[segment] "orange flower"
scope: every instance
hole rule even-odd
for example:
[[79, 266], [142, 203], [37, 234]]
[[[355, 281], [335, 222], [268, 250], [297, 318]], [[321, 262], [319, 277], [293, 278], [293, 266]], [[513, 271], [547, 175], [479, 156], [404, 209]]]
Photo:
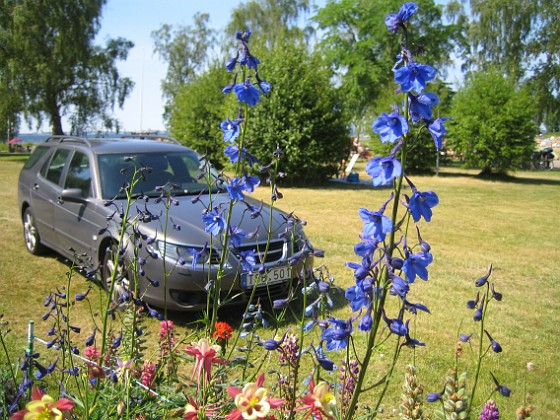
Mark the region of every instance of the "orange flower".
[[214, 338], [218, 339], [219, 341], [228, 339], [232, 336], [233, 330], [233, 328], [226, 322], [216, 322], [214, 328], [215, 326], [215, 330], [212, 336]]

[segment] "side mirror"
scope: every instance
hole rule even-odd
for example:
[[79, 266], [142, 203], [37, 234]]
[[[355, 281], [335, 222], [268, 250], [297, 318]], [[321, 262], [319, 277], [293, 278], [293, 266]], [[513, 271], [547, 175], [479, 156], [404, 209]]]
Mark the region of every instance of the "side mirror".
[[79, 188], [70, 188], [68, 189], [63, 189], [59, 197], [60, 202], [61, 201], [65, 201], [77, 203], [83, 203], [87, 202], [86, 198], [82, 196], [82, 190]]

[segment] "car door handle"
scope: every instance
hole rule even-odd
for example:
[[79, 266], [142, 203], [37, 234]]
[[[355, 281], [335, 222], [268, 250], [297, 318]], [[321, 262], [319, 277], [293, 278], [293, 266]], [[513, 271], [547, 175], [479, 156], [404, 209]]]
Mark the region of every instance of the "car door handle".
[[40, 188], [39, 185], [40, 184], [34, 183], [32, 188], [34, 189], [32, 190], [38, 190]]

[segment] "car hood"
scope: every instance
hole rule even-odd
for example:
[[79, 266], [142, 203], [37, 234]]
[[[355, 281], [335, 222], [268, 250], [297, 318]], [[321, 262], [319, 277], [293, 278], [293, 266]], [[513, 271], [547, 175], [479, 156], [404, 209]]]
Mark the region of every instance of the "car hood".
[[[169, 208], [166, 240], [173, 243], [194, 246], [201, 246], [210, 241], [210, 234], [205, 231], [205, 225], [202, 218], [210, 204], [210, 199], [212, 208], [223, 211], [223, 217], [226, 219], [231, 199], [224, 193], [210, 195], [202, 195], [198, 197], [188, 196], [174, 197], [178, 204], [172, 204]], [[230, 222], [230, 226], [237, 226], [247, 233], [257, 232], [261, 241], [266, 240], [268, 232], [268, 225], [272, 211], [272, 237], [275, 238], [286, 230], [286, 213], [280, 211], [247, 196], [244, 201], [238, 201], [233, 206]], [[152, 237], [157, 233], [158, 238], [163, 239], [165, 227], [165, 207], [163, 203], [154, 204], [151, 200], [144, 209], [138, 202], [135, 207], [141, 211], [148, 210], [160, 218], [140, 225], [140, 230]], [[259, 217], [253, 217], [249, 205], [259, 209]], [[254, 243], [254, 238], [246, 241]]]

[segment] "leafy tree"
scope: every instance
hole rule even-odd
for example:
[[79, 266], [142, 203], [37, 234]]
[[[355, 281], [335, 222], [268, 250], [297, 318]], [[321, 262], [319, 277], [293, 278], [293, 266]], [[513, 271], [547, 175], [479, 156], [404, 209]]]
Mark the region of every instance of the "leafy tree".
[[180, 26], [174, 29], [171, 25], [165, 24], [156, 31], [152, 32], [152, 37], [155, 45], [154, 49], [168, 65], [166, 77], [162, 82], [162, 94], [166, 101], [164, 117], [169, 118], [175, 97], [182, 89], [188, 83], [205, 70], [209, 60], [208, 51], [214, 47], [216, 42], [215, 33], [213, 29], [208, 28], [209, 15], [205, 13], [198, 13], [193, 16], [194, 26]]
[[50, 120], [53, 134], [62, 134], [62, 116], [71, 113], [72, 131], [79, 131], [94, 119], [101, 119], [107, 127], [114, 123], [110, 115], [115, 104], [121, 107], [133, 86], [132, 80], [120, 76], [116, 66], [116, 60], [124, 60], [133, 44], [121, 38], [108, 40], [104, 47], [94, 45], [93, 41], [99, 29], [102, 8], [107, 0], [65, 0], [21, 1], [15, 2], [3, 0], [3, 8], [9, 15], [9, 24], [1, 28], [1, 38], [10, 45], [8, 66], [18, 71], [13, 81], [14, 94], [22, 98], [26, 115], [36, 118], [40, 124], [45, 116]]
[[[227, 28], [228, 40], [234, 41], [235, 31], [248, 29], [259, 35], [250, 41], [255, 48], [259, 46], [272, 50], [283, 44], [305, 41], [313, 32], [311, 27], [300, 27], [300, 18], [309, 12], [310, 0], [251, 0], [234, 8], [232, 16]], [[230, 47], [230, 43], [226, 41], [226, 47]]]
[[223, 152], [225, 144], [222, 140], [223, 134], [220, 124], [228, 114], [227, 109], [235, 109], [232, 96], [225, 96], [220, 90], [229, 82], [229, 77], [222, 63], [214, 62], [209, 67], [207, 71], [181, 87], [173, 99], [169, 123], [169, 128], [173, 137], [207, 157], [216, 167], [221, 169], [225, 163]]
[[248, 148], [264, 165], [269, 162], [277, 146], [283, 151], [284, 157], [281, 162], [281, 170], [286, 173], [285, 182], [291, 184], [304, 184], [320, 182], [335, 174], [341, 159], [348, 156], [350, 143], [348, 135], [348, 128], [343, 117], [337, 92], [330, 84], [331, 71], [319, 55], [310, 53], [302, 46], [286, 45], [264, 57], [259, 57], [264, 64], [259, 69], [268, 82], [272, 84], [272, 92], [255, 107], [251, 109], [249, 129], [247, 134]]
[[452, 113], [454, 120], [449, 122], [449, 143], [456, 151], [464, 154], [465, 163], [472, 167], [481, 168], [483, 176], [493, 173], [504, 174], [507, 170], [517, 168], [529, 160], [534, 147], [534, 138], [537, 132], [534, 122], [535, 106], [528, 89], [518, 88], [513, 79], [505, 77], [498, 70], [489, 70], [484, 72], [474, 72], [467, 80], [465, 86], [456, 93], [453, 99]]

